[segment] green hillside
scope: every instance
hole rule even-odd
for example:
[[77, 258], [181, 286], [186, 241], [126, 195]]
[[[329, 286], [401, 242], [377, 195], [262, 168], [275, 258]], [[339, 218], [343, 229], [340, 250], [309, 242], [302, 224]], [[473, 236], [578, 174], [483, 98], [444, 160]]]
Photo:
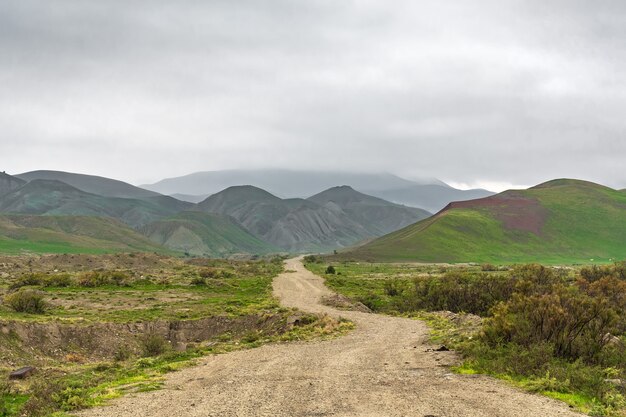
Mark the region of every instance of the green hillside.
[[375, 240], [368, 244], [341, 254], [344, 258], [386, 261], [455, 262], [542, 262], [547, 263], [608, 262], [614, 259], [626, 259], [626, 193], [584, 181], [563, 179], [548, 182], [527, 190], [505, 192], [488, 198], [450, 204], [437, 215]]
[[0, 198], [0, 212], [39, 215], [103, 216], [116, 218], [134, 227], [144, 225], [160, 218], [173, 215], [192, 205], [166, 196], [156, 196], [139, 199], [107, 197], [85, 192], [60, 181], [54, 180], [33, 180], [23, 186], [10, 192]]
[[0, 215], [0, 253], [93, 253], [128, 252], [134, 251], [169, 252], [161, 246], [152, 242], [148, 239], [121, 223], [113, 219], [98, 217], [67, 216]]
[[108, 197], [133, 198], [143, 198], [160, 196], [160, 194], [155, 192], [143, 189], [124, 182], [103, 177], [91, 175], [79, 174], [60, 171], [38, 170], [16, 175], [16, 177], [29, 182], [35, 180], [54, 180], [63, 182], [82, 191]]
[[175, 216], [154, 222], [142, 228], [141, 232], [157, 243], [174, 250], [188, 253], [193, 255], [222, 257], [238, 254], [263, 254], [280, 252], [280, 250], [260, 240], [248, 232], [229, 217], [213, 214], [198, 212], [182, 212]]

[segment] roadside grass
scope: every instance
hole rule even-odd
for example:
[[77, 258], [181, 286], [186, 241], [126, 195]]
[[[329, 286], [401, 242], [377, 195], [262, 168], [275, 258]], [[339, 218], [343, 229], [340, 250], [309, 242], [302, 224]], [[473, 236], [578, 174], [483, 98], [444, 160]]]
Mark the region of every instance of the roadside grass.
[[[8, 372], [22, 365], [36, 365], [36, 373], [23, 381], [12, 381], [0, 387], [0, 415], [11, 417], [22, 416], [61, 416], [76, 410], [101, 405], [126, 393], [150, 391], [162, 388], [166, 374], [196, 364], [204, 356], [257, 347], [266, 344], [335, 337], [354, 328], [351, 322], [301, 312], [281, 307], [272, 294], [272, 279], [283, 270], [282, 258], [250, 261], [170, 258], [154, 254], [130, 254], [93, 256], [55, 255], [36, 257], [0, 257], [0, 298], [26, 290], [42, 294], [47, 307], [39, 314], [19, 312], [4, 303], [0, 304], [0, 325], [21, 326], [54, 326], [73, 325], [75, 329], [109, 323], [138, 323], [142, 326], [155, 322], [185, 322], [214, 317], [225, 327], [215, 336], [206, 340], [187, 341], [184, 346], [174, 346], [160, 334], [101, 335], [100, 343], [110, 343], [110, 349], [97, 353], [80, 346], [69, 346], [59, 353], [24, 340], [16, 332], [0, 333], [0, 381], [6, 381]], [[230, 318], [241, 318], [235, 328], [229, 328]]]
[[[517, 387], [562, 401], [582, 412], [597, 416], [626, 416], [626, 405], [624, 383], [626, 376], [623, 346], [626, 342], [623, 334], [624, 318], [621, 297], [614, 295], [623, 293], [625, 264], [618, 264], [614, 267], [542, 268], [538, 266], [494, 268], [474, 265], [450, 266], [435, 265], [333, 262], [335, 274], [324, 274], [329, 264], [325, 259], [306, 262], [306, 267], [313, 272], [324, 277], [329, 288], [353, 300], [364, 304], [377, 313], [414, 318], [425, 321], [431, 329], [431, 342], [442, 344], [462, 354], [463, 362], [452, 370], [461, 374], [486, 374], [506, 381]], [[550, 340], [533, 342], [527, 346], [506, 341], [506, 334], [497, 332], [521, 330], [533, 325], [523, 318], [525, 313], [514, 313], [516, 306], [535, 300], [546, 302], [559, 291], [564, 291], [560, 297], [571, 298], [571, 306], [551, 307], [549, 303], [544, 305], [546, 315], [562, 314], [552, 319], [559, 321], [569, 320], [561, 308], [579, 309], [574, 318], [582, 318], [594, 307], [604, 321], [615, 323], [609, 330], [620, 338], [611, 345], [599, 340], [595, 342], [574, 341], [583, 350], [597, 342], [602, 349], [590, 355], [558, 356], [557, 347]], [[479, 307], [463, 299], [488, 292], [496, 294], [490, 308], [483, 308], [482, 320], [470, 314], [476, 312], [457, 310], [454, 306]], [[454, 313], [421, 308], [438, 302], [454, 308], [440, 308]], [[511, 293], [504, 291], [494, 283], [506, 284], [506, 279], [511, 279]], [[428, 287], [428, 300], [420, 299], [420, 291]], [[596, 337], [603, 338], [609, 331], [598, 328]], [[494, 308], [498, 305], [509, 307], [506, 313]], [[471, 292], [472, 285], [478, 286], [479, 291]], [[453, 287], [446, 287], [452, 278]], [[595, 331], [591, 327], [584, 332]], [[519, 274], [521, 278], [510, 278]]]
[[[0, 410], [8, 417], [23, 415], [34, 416], [65, 416], [67, 412], [104, 405], [109, 401], [129, 393], [153, 391], [163, 388], [166, 374], [196, 365], [203, 357], [257, 347], [270, 343], [279, 343], [336, 337], [352, 329], [354, 324], [343, 320], [337, 321], [326, 316], [308, 315], [303, 324], [281, 334], [271, 335], [255, 332], [236, 338], [227, 333], [220, 336], [214, 340], [204, 342], [182, 352], [168, 351], [158, 356], [118, 361], [99, 362], [82, 365], [68, 365], [42, 370], [25, 383], [18, 384], [12, 393], [1, 396]], [[293, 312], [285, 309], [285, 314]]]
[[[231, 261], [213, 262], [210, 267], [191, 265], [180, 260], [175, 267], [140, 270], [122, 269], [98, 270], [101, 275], [107, 274], [122, 277], [118, 285], [108, 282], [101, 284], [81, 283], [90, 272], [78, 271], [34, 273], [22, 272], [0, 280], [0, 295], [6, 297], [17, 287], [21, 289], [36, 289], [44, 294], [48, 307], [43, 314], [26, 314], [15, 311], [5, 304], [0, 305], [0, 320], [29, 321], [43, 322], [47, 321], [76, 322], [130, 322], [177, 319], [195, 319], [217, 315], [239, 316], [252, 314], [278, 308], [278, 304], [271, 296], [271, 284], [273, 277], [282, 270], [281, 262], [235, 262]], [[61, 275], [65, 276], [70, 283], [66, 286], [49, 286], [45, 283]], [[207, 271], [212, 271], [213, 278], [202, 278], [202, 285], [193, 282]]]

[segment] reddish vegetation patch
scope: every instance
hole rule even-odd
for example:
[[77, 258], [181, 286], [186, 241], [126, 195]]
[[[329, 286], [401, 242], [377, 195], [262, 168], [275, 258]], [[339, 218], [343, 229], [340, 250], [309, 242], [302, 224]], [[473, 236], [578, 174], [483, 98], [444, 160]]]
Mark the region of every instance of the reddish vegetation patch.
[[499, 220], [503, 222], [505, 228], [509, 230], [518, 230], [531, 232], [540, 236], [544, 224], [547, 218], [547, 210], [540, 204], [538, 200], [513, 194], [500, 194], [495, 196], [474, 200], [450, 203], [441, 212], [457, 208], [486, 208]]

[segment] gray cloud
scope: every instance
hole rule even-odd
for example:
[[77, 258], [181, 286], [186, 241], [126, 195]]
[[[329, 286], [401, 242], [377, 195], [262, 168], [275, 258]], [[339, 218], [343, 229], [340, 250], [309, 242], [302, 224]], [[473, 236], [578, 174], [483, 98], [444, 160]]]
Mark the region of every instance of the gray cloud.
[[626, 5], [622, 2], [486, 0], [480, 2], [450, 1], [259, 1], [137, 1], [7, 0], [0, 3], [0, 152], [3, 168], [12, 173], [35, 169], [60, 169], [106, 175], [139, 183], [200, 170], [260, 167], [389, 171], [408, 176], [434, 176], [460, 184], [494, 183], [531, 184], [555, 177], [580, 177], [626, 188], [623, 166], [626, 156]]

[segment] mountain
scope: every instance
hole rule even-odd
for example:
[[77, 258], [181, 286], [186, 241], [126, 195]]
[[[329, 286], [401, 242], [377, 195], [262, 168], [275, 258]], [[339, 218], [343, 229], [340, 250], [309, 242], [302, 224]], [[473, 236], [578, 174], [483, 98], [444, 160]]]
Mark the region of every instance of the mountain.
[[381, 236], [397, 230], [423, 219], [430, 217], [431, 213], [421, 209], [391, 203], [382, 199], [361, 193], [348, 186], [333, 187], [307, 199], [332, 210], [341, 210], [353, 220], [365, 227], [372, 236]]
[[130, 198], [140, 199], [159, 196], [160, 194], [153, 191], [146, 190], [121, 181], [98, 176], [80, 174], [58, 171], [38, 170], [17, 175], [16, 177], [26, 181], [41, 180], [54, 180], [63, 182], [85, 192], [107, 197]]
[[226, 216], [199, 212], [182, 212], [175, 216], [159, 220], [141, 228], [141, 233], [147, 236], [153, 241], [170, 249], [198, 256], [223, 257], [238, 254], [264, 254], [281, 252], [277, 248], [260, 240], [248, 232], [231, 218]]
[[176, 199], [181, 201], [190, 202], [196, 204], [204, 200], [210, 196], [210, 194], [195, 195], [175, 193], [176, 194], [171, 194], [170, 196]]
[[0, 213], [15, 213], [41, 215], [59, 215], [102, 216], [116, 218], [132, 226], [140, 226], [161, 218], [173, 215], [192, 206], [192, 204], [182, 202], [166, 196], [158, 196], [141, 199], [120, 198], [106, 197], [85, 192], [67, 184], [56, 180], [32, 180], [21, 187], [10, 192], [0, 198]]
[[249, 232], [260, 239], [285, 251], [294, 252], [326, 251], [351, 245], [361, 241], [373, 238], [426, 217], [428, 213], [418, 209], [405, 207], [359, 193], [348, 187], [336, 187], [316, 195], [308, 199], [282, 199], [266, 191], [254, 186], [233, 186], [215, 194], [198, 204], [197, 209], [205, 212], [231, 216]]
[[249, 232], [260, 239], [286, 251], [293, 252], [322, 251], [347, 246], [371, 236], [365, 228], [351, 220], [345, 213], [334, 211], [303, 199], [281, 199], [265, 191], [253, 186], [234, 186], [215, 194], [198, 204], [198, 209], [205, 212], [231, 216]]
[[15, 189], [19, 188], [24, 185], [26, 181], [16, 177], [9, 175], [4, 172], [0, 172], [0, 196], [8, 193]]
[[165, 179], [154, 184], [141, 186], [146, 189], [173, 196], [182, 200], [194, 202], [202, 201], [202, 196], [210, 195], [229, 187], [249, 184], [265, 190], [282, 198], [304, 198], [340, 184], [346, 184], [363, 193], [408, 206], [419, 207], [435, 213], [451, 201], [465, 200], [488, 196], [494, 194], [485, 190], [458, 190], [436, 179], [409, 180], [387, 173], [361, 173], [271, 170], [226, 170], [199, 172], [180, 177]]
[[437, 212], [451, 202], [471, 200], [490, 196], [495, 194], [489, 191], [481, 189], [462, 190], [456, 189], [446, 185], [444, 186], [437, 184], [417, 184], [406, 187], [395, 189], [375, 189], [365, 191], [369, 194], [393, 202], [404, 205], [422, 208], [431, 212]]
[[[213, 171], [199, 172], [179, 177], [165, 179], [154, 184], [142, 185], [143, 188], [169, 195], [177, 193], [192, 195], [198, 195], [213, 194], [231, 186], [250, 184], [283, 198], [292, 197], [306, 197], [339, 184], [348, 184], [357, 189], [365, 188], [386, 189], [397, 189], [417, 184], [416, 183], [387, 173], [371, 174], [336, 172], [277, 170], [224, 170], [222, 171]], [[436, 180], [431, 180], [435, 183], [446, 185]]]
[[25, 252], [40, 253], [96, 253], [142, 251], [168, 252], [162, 247], [152, 242], [127, 226], [114, 219], [99, 217], [66, 216], [0, 215], [0, 253], [21, 253]]
[[435, 216], [375, 240], [363, 246], [343, 253], [341, 257], [379, 261], [462, 262], [526, 262], [569, 263], [626, 259], [626, 194], [601, 185], [578, 180], [561, 179], [548, 182], [526, 190], [511, 190], [491, 197], [469, 201], [452, 203]]

